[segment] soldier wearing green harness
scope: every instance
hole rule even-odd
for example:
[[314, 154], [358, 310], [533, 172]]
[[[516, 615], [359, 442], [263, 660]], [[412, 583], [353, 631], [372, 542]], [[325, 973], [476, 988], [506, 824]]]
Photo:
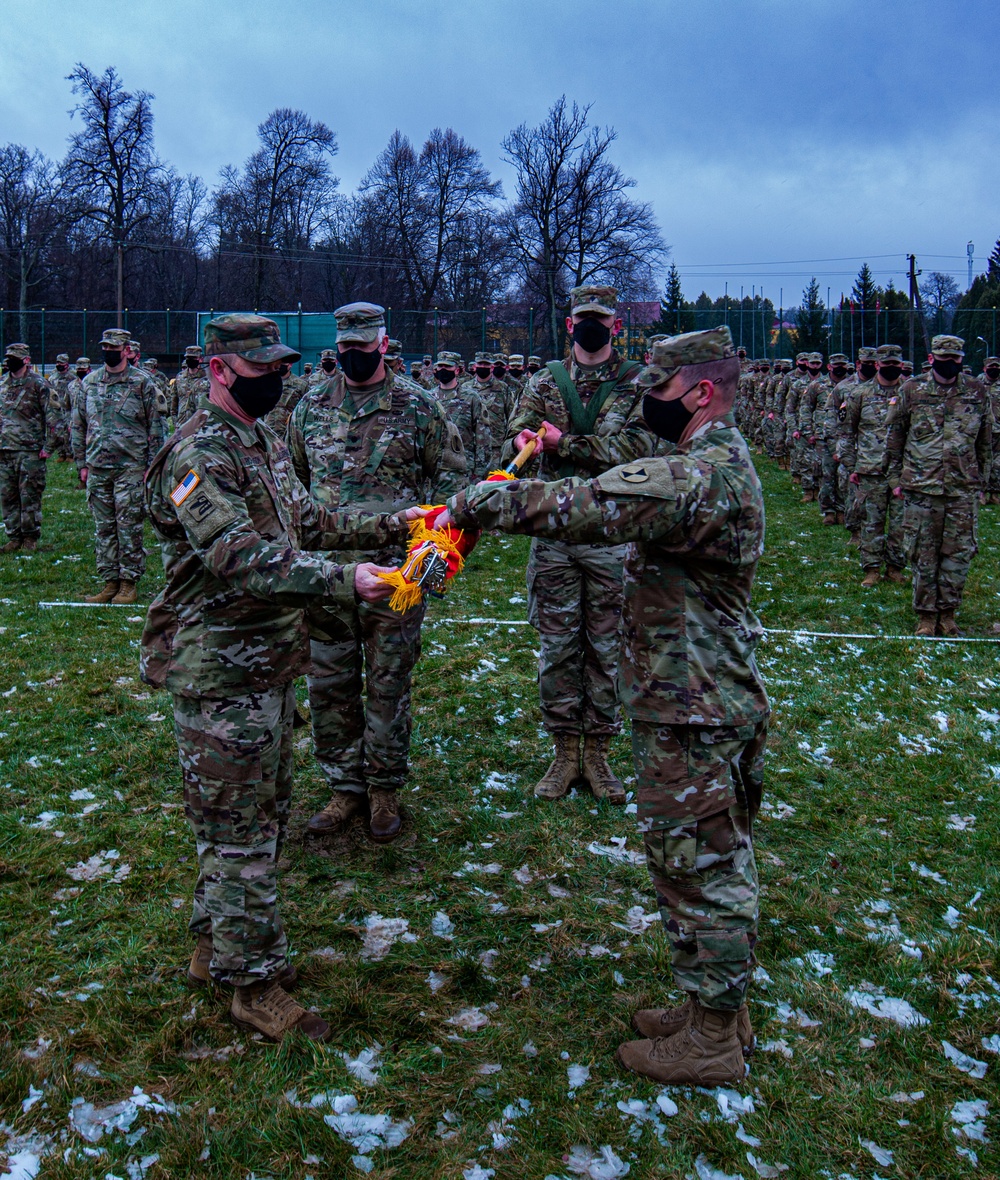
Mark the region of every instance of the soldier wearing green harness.
[[[611, 737], [621, 729], [615, 677], [622, 595], [621, 573], [626, 551], [621, 544], [538, 537], [532, 543], [527, 572], [529, 619], [540, 635], [539, 690], [543, 724], [553, 738], [556, 756], [534, 789], [537, 796], [552, 799], [563, 797], [575, 784], [586, 781], [595, 797], [624, 804], [624, 789], [606, 761]], [[605, 286], [582, 286], [571, 291], [571, 315], [566, 322], [574, 340], [569, 367], [553, 360], [530, 380], [509, 422], [502, 464], [545, 427], [541, 440], [541, 472], [544, 477], [593, 476], [626, 461], [652, 455], [657, 442], [640, 414], [641, 393], [633, 383], [641, 365], [623, 359], [611, 346], [612, 332], [621, 329], [616, 314], [617, 291]]]

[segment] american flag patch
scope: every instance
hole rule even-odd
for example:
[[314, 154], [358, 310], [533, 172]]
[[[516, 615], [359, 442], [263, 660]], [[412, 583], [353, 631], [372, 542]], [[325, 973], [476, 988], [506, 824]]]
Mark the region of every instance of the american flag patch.
[[169, 496], [175, 506], [180, 506], [195, 489], [200, 482], [200, 477], [191, 469]]

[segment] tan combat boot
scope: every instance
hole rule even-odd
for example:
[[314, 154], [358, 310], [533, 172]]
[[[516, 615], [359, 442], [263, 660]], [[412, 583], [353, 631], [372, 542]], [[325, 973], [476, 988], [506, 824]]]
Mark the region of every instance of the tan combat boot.
[[823, 517], [822, 524], [825, 526], [834, 526], [838, 524], [837, 514], [834, 512], [826, 512]]
[[916, 636], [934, 636], [936, 632], [937, 618], [937, 612], [921, 612], [917, 611], [918, 621], [915, 633]]
[[0, 550], [0, 552], [9, 553], [20, 551], [22, 547], [23, 542], [20, 540], [11, 539], [6, 542]]
[[937, 622], [937, 630], [940, 635], [944, 637], [962, 637], [962, 633], [958, 626], [954, 616], [954, 610], [948, 610], [939, 612]]
[[583, 776], [589, 785], [595, 799], [605, 799], [614, 805], [624, 805], [626, 798], [625, 788], [611, 769], [607, 759], [608, 747], [611, 739], [606, 735], [585, 735], [584, 740], [582, 763]]
[[[690, 993], [684, 1003], [671, 1009], [647, 1009], [637, 1011], [632, 1018], [632, 1027], [645, 1038], [669, 1037], [677, 1033], [690, 1022], [696, 1003], [695, 997]], [[741, 1043], [742, 1051], [745, 1058], [750, 1057], [755, 1049], [755, 1036], [752, 1031], [748, 1009], [745, 1003], [737, 1012], [737, 1035]]]
[[815, 502], [817, 498], [815, 491], [804, 491], [802, 497], [802, 503], [808, 503]]
[[672, 1036], [628, 1042], [617, 1048], [616, 1058], [621, 1066], [665, 1084], [712, 1086], [739, 1084], [745, 1080], [746, 1072], [742, 1048], [737, 1031], [738, 1017], [736, 1011], [724, 1011], [705, 1008], [694, 1000], [690, 1021]]
[[572, 786], [576, 785], [580, 779], [580, 734], [556, 733], [553, 737], [555, 748], [555, 756], [544, 775], [535, 786], [534, 793], [537, 797], [554, 800], [565, 796]]
[[838, 525], [845, 525], [845, 516], [844, 512], [837, 511], [836, 515]]
[[25, 538], [21, 544], [21, 548], [23, 552], [32, 553], [37, 550], [37, 539], [33, 538]]
[[363, 812], [367, 805], [367, 796], [359, 792], [337, 790], [328, 805], [309, 819], [306, 829], [312, 834], [323, 834], [339, 828], [355, 815]]
[[903, 568], [889, 565], [885, 569], [884, 580], [886, 581], [899, 584], [905, 584], [907, 580]]
[[319, 1016], [305, 1009], [289, 996], [276, 981], [268, 980], [249, 986], [235, 988], [230, 1012], [233, 1022], [242, 1028], [260, 1033], [269, 1040], [279, 1042], [290, 1031], [300, 1031], [312, 1041], [327, 1041], [331, 1034], [330, 1025]]
[[137, 595], [135, 583], [129, 581], [123, 580], [120, 584], [119, 590], [111, 600], [113, 604], [124, 605], [130, 605], [136, 603]]
[[881, 581], [879, 568], [871, 568], [866, 573], [861, 583], [862, 587], [869, 588], [876, 586]]
[[[213, 950], [212, 935], [199, 935], [187, 970], [187, 980], [189, 985], [195, 987], [206, 987], [214, 983], [210, 974], [210, 966]], [[289, 962], [275, 977], [274, 981], [287, 991], [291, 991], [297, 984], [298, 980], [296, 968]], [[231, 990], [231, 985], [224, 983], [214, 985], [226, 990]]]
[[90, 603], [99, 603], [106, 604], [111, 602], [117, 594], [119, 589], [119, 582], [109, 580], [105, 584], [103, 589], [96, 594], [85, 596], [84, 601]]
[[394, 789], [369, 788], [368, 794], [370, 810], [370, 836], [373, 841], [379, 843], [391, 842], [399, 833], [402, 825], [399, 809], [398, 792]]
[[856, 548], [860, 547], [861, 539], [861, 535], [860, 530], [853, 530], [850, 534], [848, 543]]

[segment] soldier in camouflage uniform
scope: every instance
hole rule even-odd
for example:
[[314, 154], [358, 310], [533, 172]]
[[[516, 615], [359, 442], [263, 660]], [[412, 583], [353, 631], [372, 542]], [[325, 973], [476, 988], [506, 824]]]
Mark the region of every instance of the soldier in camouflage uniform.
[[913, 606], [918, 618], [917, 635], [961, 635], [955, 619], [972, 558], [978, 550], [976, 531], [979, 495], [988, 484], [992, 458], [993, 417], [987, 395], [977, 379], [962, 374], [964, 340], [954, 335], [935, 335], [932, 340], [932, 368], [927, 379], [906, 381], [891, 401], [887, 420], [886, 471], [895, 495], [903, 496], [906, 554], [913, 568]]
[[819, 494], [819, 502], [825, 526], [834, 526], [845, 523], [845, 488], [849, 473], [840, 458], [840, 419], [839, 412], [841, 397], [838, 386], [847, 379], [850, 367], [849, 359], [844, 353], [835, 353], [830, 356], [828, 364], [829, 377], [822, 406], [817, 403], [813, 421], [814, 431], [818, 434], [821, 465], [821, 478]]
[[[624, 789], [606, 761], [611, 737], [621, 729], [615, 679], [625, 551], [621, 545], [535, 538], [532, 543], [527, 572], [529, 619], [540, 635], [539, 692], [543, 724], [553, 738], [556, 756], [534, 789], [537, 796], [557, 800], [583, 778], [596, 798], [624, 804]], [[623, 462], [652, 455], [657, 443], [640, 411], [641, 393], [633, 383], [640, 364], [623, 359], [611, 345], [612, 334], [622, 329], [616, 314], [617, 291], [609, 287], [589, 285], [572, 289], [567, 329], [574, 339], [569, 364], [553, 361], [532, 378], [509, 422], [507, 441], [501, 463], [505, 463], [543, 427], [541, 470], [543, 477], [596, 475]]]
[[310, 390], [330, 379], [336, 370], [336, 349], [325, 349], [321, 351], [319, 364], [309, 377], [309, 386]]
[[478, 393], [471, 383], [458, 384], [462, 365], [460, 354], [449, 351], [438, 352], [433, 375], [437, 384], [436, 395], [447, 419], [456, 426], [462, 439], [469, 478], [485, 478], [490, 470], [489, 464], [493, 448], [487, 417]]
[[989, 400], [994, 422], [994, 433], [992, 441], [992, 453], [996, 458], [991, 467], [987, 500], [992, 504], [1000, 504], [1000, 357], [990, 356], [985, 359], [982, 381]]
[[194, 413], [200, 399], [208, 395], [209, 383], [207, 373], [202, 366], [203, 349], [198, 345], [191, 345], [186, 347], [181, 368], [173, 382], [170, 411], [176, 430]]
[[513, 386], [515, 405], [523, 391], [527, 377], [525, 369], [525, 359], [523, 354], [516, 353], [509, 356], [509, 365], [507, 375], [507, 380]]
[[766, 400], [769, 389], [770, 373], [770, 361], [766, 360], [755, 362], [756, 368], [753, 392], [754, 407], [759, 419], [759, 425], [755, 435], [755, 441], [758, 447], [766, 453], [769, 445], [773, 448], [773, 436], [775, 425], [773, 421], [769, 419], [769, 412], [766, 407]]
[[69, 396], [69, 386], [73, 378], [68, 353], [57, 354], [54, 373], [50, 375], [47, 382], [51, 390], [49, 409], [51, 417], [50, 435], [51, 439], [52, 453], [60, 461], [69, 461], [72, 457], [69, 433], [69, 419], [71, 406]]
[[42, 501], [46, 480], [46, 460], [52, 448], [51, 390], [48, 384], [31, 369], [29, 348], [24, 342], [7, 345], [3, 375], [0, 379], [0, 506], [7, 539], [1, 552], [35, 551], [40, 535], [42, 519]]
[[671, 338], [654, 346], [652, 364], [639, 375], [646, 419], [670, 449], [663, 455], [625, 464], [591, 479], [478, 485], [454, 498], [447, 507], [456, 524], [559, 539], [572, 544], [629, 542], [620, 672], [623, 707], [631, 720], [640, 825], [677, 983], [690, 997], [680, 1008], [638, 1011], [632, 1022], [645, 1039], [620, 1046], [618, 1062], [663, 1084], [727, 1085], [744, 1081], [744, 1050], [752, 1048], [753, 1036], [745, 1001], [757, 935], [759, 890], [751, 827], [761, 801], [769, 702], [753, 656], [763, 631], [750, 606], [755, 569], [764, 547], [763, 495], [746, 444], [730, 414], [740, 372], [728, 327]]
[[528, 356], [526, 364], [526, 373], [529, 378], [541, 369], [543, 363], [541, 357], [534, 354]]
[[508, 385], [494, 377], [491, 354], [477, 351], [472, 367], [472, 376], [459, 386], [464, 396], [477, 396], [486, 414], [488, 431], [492, 445], [488, 469], [495, 469], [500, 466], [501, 451], [507, 430], [507, 423], [515, 405]]
[[237, 1024], [277, 1041], [294, 1028], [314, 1040], [328, 1039], [329, 1024], [288, 997], [297, 975], [287, 958], [287, 939], [277, 907], [277, 871], [290, 808], [294, 679], [306, 670], [309, 654], [303, 607], [314, 601], [353, 606], [356, 593], [368, 601], [387, 592], [374, 565], [337, 566], [323, 554], [302, 551], [382, 544], [405, 536], [406, 522], [393, 516], [350, 516], [318, 506], [294, 476], [287, 449], [258, 419], [281, 395], [277, 364], [299, 355], [282, 344], [275, 322], [255, 315], [229, 315], [208, 323], [205, 334], [211, 384], [209, 396], [155, 457], [145, 485], [149, 515], [162, 547], [167, 584], [150, 606], [142, 638], [142, 677], [149, 685], [171, 691], [186, 813], [196, 842], [198, 867], [190, 929], [197, 941], [187, 974], [191, 984], [218, 983], [235, 989], [230, 1015]]
[[885, 580], [900, 583], [905, 581], [903, 570], [906, 564], [903, 531], [903, 506], [901, 500], [892, 494], [892, 486], [885, 473], [886, 424], [889, 411], [899, 390], [901, 374], [901, 349], [895, 345], [884, 345], [877, 348], [876, 373], [874, 379], [853, 385], [849, 394], [840, 433], [839, 452], [856, 492], [864, 516], [860, 553], [863, 576], [862, 586], [871, 588], [879, 582], [885, 564]]
[[[876, 348], [866, 346], [859, 349], [854, 373], [849, 376], [837, 386], [837, 395], [840, 401], [838, 409], [838, 437], [847, 410], [847, 399], [853, 387], [863, 381], [871, 381], [876, 373]], [[845, 516], [844, 523], [850, 534], [849, 543], [860, 548], [863, 519], [863, 510], [858, 494], [857, 486], [848, 481], [845, 492]]]
[[295, 408], [309, 389], [307, 378], [293, 374], [289, 363], [281, 365], [280, 370], [283, 386], [281, 397], [277, 405], [262, 420], [279, 438], [285, 438], [289, 420]]
[[158, 393], [155, 384], [144, 372], [129, 365], [126, 354], [128, 335], [123, 329], [108, 329], [102, 335], [103, 366], [87, 376], [74, 406], [71, 427], [73, 453], [95, 523], [97, 571], [106, 583], [101, 591], [87, 597], [86, 602], [128, 604], [136, 602], [136, 584], [146, 568], [143, 541], [143, 474], [163, 440], [162, 418], [157, 410]]
[[803, 488], [802, 502], [814, 502], [816, 497], [812, 482], [812, 449], [801, 428], [801, 417], [804, 407], [808, 387], [822, 369], [822, 355], [817, 353], [799, 353], [796, 358], [796, 369], [789, 382], [784, 414], [786, 442], [790, 453], [790, 469], [793, 481]]
[[820, 352], [809, 353], [809, 371], [812, 378], [803, 393], [799, 405], [799, 431], [804, 444], [805, 458], [802, 483], [804, 502], [813, 502], [817, 501], [822, 472], [821, 442], [822, 432], [821, 417], [830, 385], [828, 376], [822, 372], [824, 358]]
[[[387, 372], [383, 358], [387, 344], [384, 309], [371, 303], [353, 303], [335, 310], [340, 367], [334, 377], [301, 400], [291, 419], [287, 438], [296, 472], [317, 500], [328, 507], [392, 512], [411, 504], [440, 502], [465, 482], [465, 460], [459, 431], [448, 423], [436, 398]], [[379, 843], [394, 839], [401, 827], [397, 792], [407, 777], [411, 725], [410, 688], [412, 670], [419, 655], [423, 606], [398, 614], [383, 604], [347, 604], [333, 608], [318, 605], [309, 611], [312, 663], [308, 685], [315, 753], [333, 796], [327, 806], [308, 821], [311, 833], [329, 832], [368, 807], [371, 837]], [[399, 566], [406, 547], [395, 545], [378, 552], [379, 563]], [[366, 701], [361, 700], [362, 674], [365, 680]]]

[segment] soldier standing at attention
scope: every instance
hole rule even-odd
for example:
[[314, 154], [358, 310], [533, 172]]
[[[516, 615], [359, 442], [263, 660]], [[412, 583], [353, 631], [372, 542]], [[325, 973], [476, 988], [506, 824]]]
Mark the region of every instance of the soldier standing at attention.
[[171, 413], [176, 429], [186, 421], [194, 412], [200, 399], [208, 395], [209, 389], [208, 377], [202, 366], [203, 348], [198, 345], [191, 345], [186, 347], [182, 365], [173, 383], [173, 395], [171, 401]]
[[468, 478], [485, 477], [490, 469], [489, 463], [493, 447], [486, 413], [473, 383], [464, 383], [460, 388], [461, 355], [455, 352], [444, 351], [438, 353], [434, 370], [434, 377], [437, 384], [436, 395], [447, 419], [457, 428], [463, 442]]
[[278, 403], [264, 418], [265, 424], [281, 439], [285, 438], [288, 422], [295, 407], [309, 389], [307, 378], [292, 374], [290, 363], [284, 363], [278, 368], [283, 386], [281, 398]]
[[988, 502], [992, 504], [1000, 504], [1000, 358], [993, 356], [985, 358], [983, 380], [989, 400], [994, 423], [994, 432], [992, 440], [992, 453], [996, 457], [992, 463], [989, 484]]
[[303, 553], [304, 548], [337, 549], [349, 544], [378, 545], [406, 535], [405, 519], [388, 516], [351, 516], [319, 507], [294, 476], [286, 446], [258, 421], [282, 395], [278, 364], [299, 355], [282, 343], [275, 322], [255, 315], [229, 315], [210, 322], [204, 329], [211, 385], [208, 398], [155, 456], [145, 484], [149, 516], [162, 545], [167, 584], [150, 606], [142, 638], [142, 678], [151, 685], [171, 691], [186, 813], [197, 845], [198, 871], [190, 929], [197, 941], [187, 974], [191, 984], [217, 983], [235, 989], [230, 1014], [237, 1024], [277, 1042], [294, 1028], [313, 1040], [327, 1040], [330, 1026], [286, 994], [297, 980], [277, 905], [277, 868], [290, 807], [294, 679], [305, 671], [309, 655], [303, 608], [313, 600], [353, 605], [384, 596], [387, 588], [372, 565], [335, 565], [322, 553]]
[[7, 345], [3, 373], [0, 383], [0, 503], [7, 540], [2, 549], [3, 553], [35, 551], [40, 535], [42, 519], [42, 501], [46, 480], [46, 462], [51, 446], [51, 389], [45, 381], [31, 370], [29, 347], [24, 342]]
[[494, 377], [491, 355], [485, 352], [476, 352], [472, 368], [473, 377], [460, 385], [463, 392], [468, 388], [478, 396], [487, 417], [487, 424], [492, 447], [488, 469], [496, 469], [501, 463], [501, 450], [506, 434], [507, 423], [513, 407], [510, 390], [506, 383]]
[[885, 567], [885, 580], [900, 583], [905, 582], [903, 571], [906, 563], [903, 530], [903, 508], [901, 500], [892, 494], [892, 486], [886, 476], [886, 424], [889, 411], [899, 390], [901, 375], [901, 348], [896, 345], [881, 345], [876, 351], [876, 376], [871, 380], [854, 385], [849, 393], [841, 432], [839, 450], [851, 483], [856, 490], [863, 518], [860, 552], [864, 587], [873, 587], [880, 581], [883, 563]]
[[[297, 476], [319, 502], [329, 508], [392, 512], [416, 503], [440, 503], [465, 482], [465, 457], [458, 429], [448, 423], [435, 396], [398, 378], [383, 364], [387, 343], [384, 308], [367, 302], [355, 302], [335, 310], [340, 368], [333, 378], [300, 401], [289, 424], [288, 442]], [[402, 828], [397, 794], [407, 778], [411, 727], [410, 688], [412, 671], [419, 654], [423, 605], [398, 614], [383, 603], [316, 604], [308, 613], [312, 664], [308, 685], [315, 754], [332, 796], [327, 806], [309, 820], [309, 831], [318, 835], [335, 829], [357, 814], [369, 810], [371, 838], [378, 843], [393, 840]], [[368, 551], [360, 558], [398, 567], [406, 552], [403, 543]], [[362, 675], [367, 697], [362, 704]]]
[[937, 335], [932, 338], [930, 373], [926, 379], [906, 381], [891, 401], [887, 420], [886, 471], [894, 495], [903, 497], [906, 553], [913, 567], [913, 606], [918, 618], [916, 635], [960, 636], [955, 618], [973, 556], [977, 553], [976, 528], [979, 494], [988, 486], [992, 456], [993, 418], [988, 397], [977, 379], [963, 375], [964, 340], [954, 335]]
[[309, 377], [309, 386], [310, 390], [327, 381], [332, 377], [336, 369], [336, 349], [325, 349], [321, 351], [319, 364]]
[[621, 1065], [665, 1084], [713, 1086], [744, 1081], [744, 1054], [754, 1038], [745, 1001], [757, 935], [759, 890], [751, 827], [761, 802], [769, 703], [753, 656], [763, 631], [750, 605], [755, 569], [764, 548], [764, 498], [745, 442], [733, 423], [732, 408], [740, 373], [729, 329], [724, 326], [667, 339], [653, 346], [652, 364], [639, 375], [644, 418], [669, 449], [659, 456], [625, 464], [587, 481], [481, 483], [450, 500], [447, 510], [455, 524], [559, 539], [576, 544], [630, 542], [625, 572], [626, 589], [619, 671], [623, 706], [631, 721], [640, 826], [677, 984], [689, 997], [681, 1007], [636, 1012], [632, 1022], [645, 1039], [620, 1045], [616, 1056]]
[[[528, 617], [540, 635], [539, 690], [543, 725], [553, 738], [556, 756], [534, 789], [536, 795], [550, 800], [563, 797], [582, 777], [596, 798], [623, 805], [625, 791], [607, 761], [610, 738], [621, 729], [615, 681], [625, 552], [623, 544], [556, 538], [534, 538], [527, 567]], [[652, 455], [657, 443], [641, 413], [642, 392], [633, 383], [641, 365], [624, 359], [612, 346], [612, 334], [622, 328], [616, 313], [617, 292], [611, 287], [588, 285], [571, 290], [571, 315], [566, 322], [573, 341], [569, 366], [553, 360], [530, 381], [511, 418], [502, 463], [533, 438], [543, 424], [541, 474], [546, 477], [594, 476], [624, 462]]]
[[532, 354], [528, 356], [526, 366], [526, 373], [529, 378], [541, 369], [543, 363], [540, 356]]
[[163, 441], [162, 420], [157, 410], [157, 388], [150, 378], [127, 362], [128, 333], [121, 329], [106, 329], [102, 336], [103, 366], [86, 377], [74, 407], [71, 430], [73, 450], [81, 481], [87, 485], [87, 501], [95, 522], [97, 572], [104, 580], [104, 589], [86, 598], [87, 602], [125, 604], [136, 602], [136, 584], [146, 569], [143, 542], [143, 474]]
[[73, 376], [70, 367], [68, 354], [62, 353], [56, 356], [55, 371], [47, 381], [52, 392], [50, 399], [51, 425], [50, 429], [52, 452], [60, 462], [72, 459], [69, 434], [69, 417], [71, 407], [68, 388]]
[[824, 525], [831, 526], [844, 523], [846, 469], [840, 461], [839, 439], [840, 435], [839, 405], [841, 398], [837, 388], [847, 377], [849, 369], [849, 359], [844, 353], [835, 353], [830, 356], [828, 364], [829, 380], [822, 405], [817, 404], [813, 421], [815, 431], [819, 437], [821, 465], [821, 477], [819, 500]]

